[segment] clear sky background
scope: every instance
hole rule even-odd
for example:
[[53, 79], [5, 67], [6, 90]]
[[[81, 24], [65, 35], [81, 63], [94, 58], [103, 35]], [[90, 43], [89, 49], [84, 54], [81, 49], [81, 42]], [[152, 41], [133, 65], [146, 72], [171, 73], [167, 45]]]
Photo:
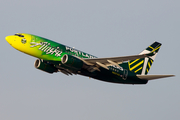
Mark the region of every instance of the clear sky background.
[[[10, 0], [0, 0], [0, 36], [1, 40], [0, 49], [1, 60], [0, 65], [0, 120], [180, 120], [180, 88], [179, 65], [180, 53], [179, 49], [180, 39], [180, 0], [56, 0], [32, 0], [26, 1], [20, 0], [16, 1]], [[176, 77], [162, 79], [151, 81], [146, 85], [128, 85], [108, 83], [77, 75], [71, 76], [67, 76], [61, 73], [48, 74], [34, 68], [34, 62], [36, 58], [29, 56], [18, 51], [13, 48], [5, 41], [5, 37], [17, 33], [28, 33], [38, 35], [75, 48], [99, 57], [110, 57], [139, 54], [143, 50], [155, 41], [161, 42], [162, 46], [151, 69], [149, 74], [175, 74]]]

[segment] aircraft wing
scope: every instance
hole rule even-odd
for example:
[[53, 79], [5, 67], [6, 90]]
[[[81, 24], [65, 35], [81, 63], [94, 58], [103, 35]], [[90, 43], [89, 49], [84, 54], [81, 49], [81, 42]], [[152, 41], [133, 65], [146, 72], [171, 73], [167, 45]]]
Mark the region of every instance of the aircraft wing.
[[100, 63], [105, 64], [105, 65], [110, 63], [111, 64], [113, 63], [111, 62], [119, 64], [125, 61], [133, 60], [141, 58], [143, 58], [151, 56], [150, 54], [143, 54], [141, 55], [135, 55], [129, 56], [115, 57], [103, 58], [99, 58], [87, 59], [83, 59], [85, 62], [93, 64]]
[[169, 77], [173, 77], [175, 75], [137, 75], [137, 77], [143, 80], [150, 80], [162, 78]]
[[85, 59], [83, 59], [85, 62], [93, 64], [97, 64], [101, 66], [102, 65], [108, 66], [106, 65], [111, 64], [113, 64], [117, 66], [120, 66], [117, 64], [120, 64], [125, 61], [128, 61], [138, 59], [147, 57], [151, 57], [155, 55], [158, 51], [161, 45], [160, 43], [156, 42], [151, 45], [155, 47], [152, 49], [152, 46], [151, 48], [152, 50], [147, 50], [150, 48], [148, 48], [138, 55], [126, 56], [118, 57], [102, 58]]
[[[108, 70], [110, 69], [106, 66], [114, 65], [120, 68], [120, 65], [119, 64], [123, 63], [125, 61], [133, 60], [142, 58], [149, 57], [155, 54], [155, 52], [151, 52], [147, 54], [136, 55], [128, 56], [117, 57], [101, 58], [92, 58], [94, 59], [83, 58], [85, 59], [81, 58], [81, 60], [85, 63], [87, 63], [85, 64], [92, 66], [87, 70], [92, 71], [96, 70], [101, 71], [97, 68], [102, 67]], [[92, 68], [95, 70], [90, 69]]]

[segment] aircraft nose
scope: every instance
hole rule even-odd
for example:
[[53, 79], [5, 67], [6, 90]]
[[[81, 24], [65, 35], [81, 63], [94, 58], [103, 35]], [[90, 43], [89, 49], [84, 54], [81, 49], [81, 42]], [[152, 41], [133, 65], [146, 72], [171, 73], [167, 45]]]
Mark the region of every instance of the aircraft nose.
[[7, 42], [8, 41], [9, 37], [10, 36], [6, 36], [5, 38]]
[[7, 42], [11, 45], [13, 40], [11, 36], [6, 36], [5, 38]]

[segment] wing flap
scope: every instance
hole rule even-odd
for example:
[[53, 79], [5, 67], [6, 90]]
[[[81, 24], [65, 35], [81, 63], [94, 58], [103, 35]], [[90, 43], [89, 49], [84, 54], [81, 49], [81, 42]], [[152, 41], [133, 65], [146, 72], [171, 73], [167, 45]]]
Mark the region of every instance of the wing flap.
[[151, 80], [156, 79], [169, 77], [173, 77], [175, 75], [137, 75], [137, 77], [143, 80]]

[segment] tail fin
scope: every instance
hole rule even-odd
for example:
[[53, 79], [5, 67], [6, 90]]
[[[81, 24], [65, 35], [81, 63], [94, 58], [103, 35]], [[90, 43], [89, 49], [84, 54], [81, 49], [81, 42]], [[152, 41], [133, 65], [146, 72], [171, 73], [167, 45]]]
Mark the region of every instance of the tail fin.
[[138, 55], [145, 54], [153, 53], [153, 55], [149, 57], [139, 59], [133, 60], [132, 60], [128, 62], [129, 70], [137, 74], [144, 75], [148, 74], [149, 71], [152, 65], [152, 63], [153, 63], [156, 56], [161, 46], [161, 43], [155, 42], [147, 48]]

